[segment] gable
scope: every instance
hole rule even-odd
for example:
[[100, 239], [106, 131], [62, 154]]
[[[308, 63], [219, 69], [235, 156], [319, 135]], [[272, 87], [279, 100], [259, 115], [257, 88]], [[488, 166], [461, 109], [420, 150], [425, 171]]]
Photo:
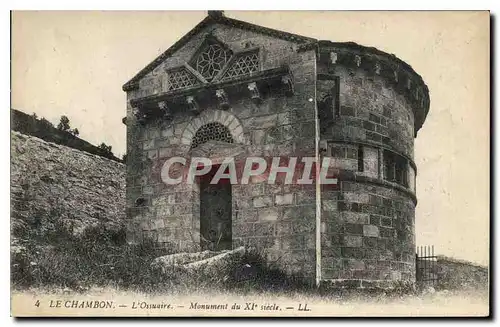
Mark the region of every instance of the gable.
[[[123, 91], [130, 91], [138, 88], [141, 80], [156, 75], [163, 69], [179, 68], [187, 63], [188, 58], [192, 58], [195, 54], [192, 48], [196, 48], [199, 52], [202, 47], [202, 43], [206, 41], [207, 34], [213, 35], [224, 46], [228, 46], [231, 52], [239, 52], [246, 48], [263, 46], [263, 43], [272, 43], [274, 49], [276, 44], [278, 48], [284, 44], [297, 46], [298, 45], [316, 42], [314, 39], [276, 30], [221, 16], [216, 18], [208, 16], [168, 49], [154, 60], [123, 86]], [[238, 64], [245, 66], [245, 61]]]

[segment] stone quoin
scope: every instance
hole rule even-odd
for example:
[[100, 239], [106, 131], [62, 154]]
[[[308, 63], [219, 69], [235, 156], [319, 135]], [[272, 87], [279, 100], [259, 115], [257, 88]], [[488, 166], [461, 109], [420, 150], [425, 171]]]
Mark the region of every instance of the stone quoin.
[[[181, 251], [220, 250], [240, 247], [257, 248], [270, 263], [293, 275], [338, 287], [389, 287], [399, 282], [415, 282], [415, 185], [414, 140], [429, 111], [429, 91], [421, 77], [407, 64], [393, 55], [354, 43], [324, 41], [272, 29], [229, 18], [219, 11], [213, 12], [123, 86], [127, 99], [127, 208], [127, 241], [138, 243], [150, 238], [160, 245]], [[255, 177], [246, 185], [210, 184], [203, 178], [192, 184], [168, 185], [162, 182], [161, 169], [166, 160], [175, 157], [237, 158], [276, 157], [329, 157], [339, 183], [336, 188], [308, 187], [291, 184], [270, 184]]]

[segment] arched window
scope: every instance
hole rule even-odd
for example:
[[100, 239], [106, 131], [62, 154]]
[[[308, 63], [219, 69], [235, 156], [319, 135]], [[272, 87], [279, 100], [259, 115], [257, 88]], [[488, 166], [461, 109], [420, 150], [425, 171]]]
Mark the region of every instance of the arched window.
[[192, 140], [191, 147], [192, 149], [195, 148], [201, 144], [205, 143], [211, 140], [227, 142], [228, 143], [234, 143], [232, 136], [228, 128], [220, 123], [216, 122], [212, 122], [201, 126], [195, 134]]

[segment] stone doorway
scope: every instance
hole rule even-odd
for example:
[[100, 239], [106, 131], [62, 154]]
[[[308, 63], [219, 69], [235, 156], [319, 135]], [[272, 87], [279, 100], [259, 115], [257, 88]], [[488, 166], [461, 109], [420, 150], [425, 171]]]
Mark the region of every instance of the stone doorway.
[[232, 186], [229, 180], [225, 179], [221, 179], [216, 185], [210, 183], [219, 166], [212, 166], [211, 173], [205, 175], [199, 180], [200, 190], [200, 243], [202, 250], [206, 250], [219, 251], [228, 249], [232, 249]]

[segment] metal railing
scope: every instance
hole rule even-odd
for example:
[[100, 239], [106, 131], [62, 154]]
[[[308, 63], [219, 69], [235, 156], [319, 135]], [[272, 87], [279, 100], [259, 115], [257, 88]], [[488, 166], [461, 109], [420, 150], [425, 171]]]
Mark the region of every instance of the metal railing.
[[418, 286], [431, 286], [435, 287], [438, 283], [437, 262], [437, 257], [434, 253], [434, 246], [419, 246], [416, 250], [416, 279]]

